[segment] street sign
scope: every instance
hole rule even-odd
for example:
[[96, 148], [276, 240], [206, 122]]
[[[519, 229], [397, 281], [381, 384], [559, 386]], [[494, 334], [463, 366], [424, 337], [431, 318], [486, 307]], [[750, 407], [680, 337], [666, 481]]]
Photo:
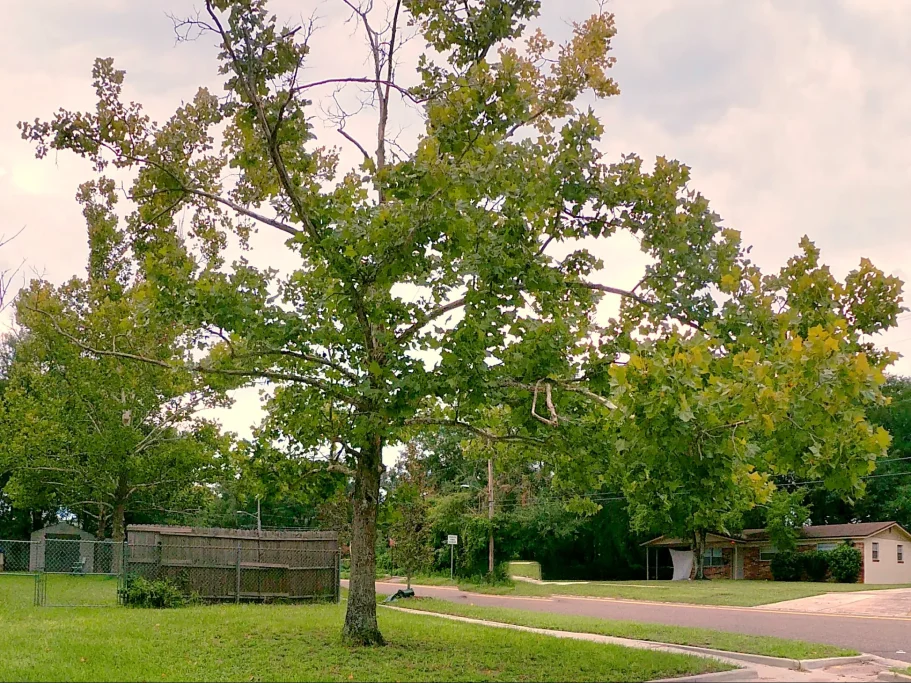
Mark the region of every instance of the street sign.
[[456, 535], [448, 535], [447, 540], [447, 544], [450, 545], [457, 545], [458, 543], [458, 536]]

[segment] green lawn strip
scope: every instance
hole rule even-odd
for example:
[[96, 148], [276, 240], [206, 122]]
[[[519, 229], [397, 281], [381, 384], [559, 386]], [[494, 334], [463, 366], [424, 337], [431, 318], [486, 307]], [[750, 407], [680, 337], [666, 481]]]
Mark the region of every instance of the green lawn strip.
[[507, 563], [507, 571], [510, 576], [517, 576], [540, 580], [542, 579], [541, 568], [538, 562], [512, 561]]
[[[297, 605], [218, 605], [169, 610], [147, 610], [118, 607], [86, 608], [36, 608], [29, 605], [34, 583], [29, 578], [13, 581], [0, 580], [0, 680], [88, 681], [92, 680], [225, 681], [292, 680], [464, 681], [605, 680], [630, 681], [689, 675], [728, 669], [723, 663], [688, 656], [650, 652], [586, 642], [564, 641], [542, 635], [509, 631], [491, 632], [490, 628], [382, 610], [379, 623], [390, 645], [379, 648], [353, 648], [343, 644], [340, 634], [345, 604]], [[71, 593], [91, 587], [89, 581], [69, 587]]]
[[513, 586], [495, 586], [460, 582], [459, 587], [464, 590], [489, 594], [503, 594], [536, 596], [569, 595], [698, 604], [738, 606], [756, 606], [833, 592], [849, 592], [906, 587], [897, 585], [875, 586], [860, 584], [714, 580], [708, 581], [597, 582], [562, 585], [546, 582], [542, 584], [517, 583]]
[[773, 637], [757, 636], [695, 628], [634, 622], [607, 620], [589, 617], [537, 612], [506, 608], [498, 608], [450, 602], [431, 598], [417, 598], [395, 602], [395, 606], [531, 627], [573, 632], [578, 632], [674, 644], [704, 647], [733, 652], [739, 652], [793, 659], [807, 659], [857, 655], [857, 652], [829, 645], [782, 639]]

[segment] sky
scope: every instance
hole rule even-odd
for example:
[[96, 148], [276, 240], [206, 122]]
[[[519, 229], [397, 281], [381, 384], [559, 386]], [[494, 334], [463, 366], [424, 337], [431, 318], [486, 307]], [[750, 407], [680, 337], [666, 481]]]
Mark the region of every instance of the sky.
[[[796, 250], [802, 234], [810, 235], [836, 276], [843, 277], [865, 256], [888, 273], [911, 279], [911, 65], [911, 1], [891, 0], [611, 0], [605, 6], [615, 14], [618, 33], [613, 43], [614, 75], [622, 93], [594, 107], [606, 128], [600, 147], [610, 161], [632, 152], [649, 161], [659, 155], [680, 160], [692, 168], [692, 187], [703, 193], [727, 226], [740, 230], [756, 261], [766, 272], [779, 268]], [[203, 4], [198, 0], [34, 0], [8, 4], [0, 31], [0, 238], [23, 231], [0, 251], [0, 269], [21, 267], [15, 286], [36, 275], [59, 283], [84, 272], [87, 250], [84, 222], [74, 198], [78, 184], [92, 176], [88, 164], [67, 154], [36, 161], [32, 148], [18, 136], [17, 121], [48, 118], [57, 108], [84, 109], [94, 107], [90, 78], [93, 59], [110, 56], [127, 74], [126, 97], [142, 102], [154, 120], [163, 121], [202, 86], [220, 90], [212, 38], [176, 44], [171, 17], [192, 16]], [[362, 74], [366, 52], [341, 0], [278, 0], [271, 5], [278, 17], [296, 25], [314, 16], [316, 23], [307, 77], [314, 79]], [[566, 38], [572, 21], [582, 20], [598, 8], [591, 0], [543, 0], [538, 26], [555, 39]], [[601, 248], [613, 285], [632, 286], [643, 262], [622, 239]], [[253, 390], [241, 392], [233, 409], [218, 415], [225, 427], [244, 436], [259, 418], [259, 395]], [[279, 235], [261, 233], [253, 237], [253, 263], [294, 267]], [[911, 376], [911, 314], [904, 314], [899, 326], [876, 340], [905, 355], [892, 371]], [[416, 116], [400, 108], [401, 141], [405, 146], [419, 131]], [[320, 121], [328, 144], [340, 146], [344, 162], [356, 162], [358, 153]], [[375, 121], [367, 110], [352, 120], [347, 130], [365, 137]], [[9, 310], [0, 316], [0, 332], [10, 328]], [[342, 94], [342, 103], [356, 102], [357, 91]], [[418, 54], [416, 40], [408, 45], [406, 56]]]

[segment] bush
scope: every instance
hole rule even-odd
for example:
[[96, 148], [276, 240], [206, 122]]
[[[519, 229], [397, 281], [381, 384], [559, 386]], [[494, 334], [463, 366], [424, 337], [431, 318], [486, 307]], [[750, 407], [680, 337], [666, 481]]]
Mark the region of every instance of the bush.
[[845, 543], [828, 553], [829, 567], [834, 578], [837, 582], [844, 583], [854, 583], [858, 580], [862, 564], [862, 554], [860, 550], [853, 547], [849, 544]]
[[819, 582], [825, 581], [829, 570], [829, 563], [828, 552], [812, 551], [801, 553], [801, 558], [804, 568], [805, 573], [810, 581]]
[[771, 569], [774, 580], [779, 581], [801, 581], [803, 570], [803, 564], [798, 553], [791, 551], [782, 551], [775, 554], [771, 562]]
[[117, 591], [122, 603], [127, 606], [157, 609], [183, 607], [192, 601], [184, 594], [176, 583], [167, 579], [150, 580], [141, 576], [129, 575], [125, 581], [124, 587]]

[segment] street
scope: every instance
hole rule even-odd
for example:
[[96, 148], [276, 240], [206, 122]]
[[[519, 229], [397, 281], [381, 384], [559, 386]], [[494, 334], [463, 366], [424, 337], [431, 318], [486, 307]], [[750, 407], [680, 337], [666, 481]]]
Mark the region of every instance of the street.
[[[476, 605], [585, 616], [607, 619], [676, 625], [831, 644], [885, 657], [911, 662], [911, 618], [794, 613], [755, 607], [726, 607], [595, 598], [581, 598], [558, 596], [548, 598], [500, 596], [471, 593], [448, 587], [413, 586], [417, 595]], [[377, 582], [377, 592], [386, 596], [404, 587], [401, 583]]]

